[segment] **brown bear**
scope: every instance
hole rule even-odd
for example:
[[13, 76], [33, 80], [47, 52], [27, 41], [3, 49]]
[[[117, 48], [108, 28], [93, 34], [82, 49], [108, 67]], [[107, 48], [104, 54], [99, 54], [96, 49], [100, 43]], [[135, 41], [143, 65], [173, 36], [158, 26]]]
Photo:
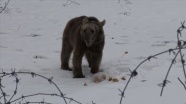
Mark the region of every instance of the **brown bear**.
[[73, 76], [75, 78], [84, 78], [85, 76], [83, 75], [81, 66], [82, 64], [82, 59], [84, 55], [85, 55], [88, 62], [89, 66], [91, 69], [91, 73], [96, 73], [99, 71], [99, 67], [101, 62], [105, 40], [104, 32], [103, 27], [105, 25], [106, 21], [104, 19], [101, 23], [97, 18], [93, 17], [82, 16], [71, 19], [69, 22], [68, 22], [64, 30], [63, 35], [62, 42], [61, 61], [61, 69], [66, 70], [72, 70], [70, 67], [69, 69], [69, 59], [72, 52], [73, 50], [73, 57], [72, 61], [73, 67]]

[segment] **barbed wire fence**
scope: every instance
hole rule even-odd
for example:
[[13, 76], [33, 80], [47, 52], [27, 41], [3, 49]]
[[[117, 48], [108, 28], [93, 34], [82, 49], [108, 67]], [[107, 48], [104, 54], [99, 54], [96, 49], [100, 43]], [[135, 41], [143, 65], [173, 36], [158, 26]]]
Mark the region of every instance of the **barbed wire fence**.
[[[29, 101], [28, 97], [29, 98], [37, 96], [41, 96], [58, 97], [63, 100], [63, 103], [61, 104], [68, 104], [72, 102], [74, 102], [76, 104], [83, 104], [78, 101], [73, 99], [74, 98], [67, 97], [66, 94], [62, 93], [62, 92], [55, 82], [51, 80], [53, 79], [53, 77], [49, 78], [46, 77], [42, 75], [34, 73], [35, 72], [16, 72], [13, 68], [11, 72], [6, 72], [2, 71], [0, 74], [0, 93], [1, 91], [0, 98], [0, 104], [17, 104], [15, 103], [24, 104], [29, 104], [33, 103], [38, 104], [53, 104], [46, 101], [48, 100], [42, 99], [42, 100], [38, 102], [39, 101]], [[38, 77], [43, 79], [49, 82], [49, 84], [51, 84], [57, 89], [58, 93], [37, 93], [28, 95], [22, 94], [23, 95], [15, 99], [17, 92], [18, 94], [18, 89], [20, 84], [18, 84], [22, 82], [21, 81], [19, 78], [19, 75], [23, 74], [21, 75], [28, 75], [32, 77], [30, 78], [34, 78]], [[7, 79], [7, 77], [10, 78], [14, 78], [15, 80], [15, 86], [16, 84], [14, 91], [13, 89], [13, 94], [11, 95], [8, 94], [6, 90], [5, 92], [6, 85], [5, 85], [2, 83], [4, 79]], [[25, 102], [22, 101], [25, 100]]]
[[[151, 60], [153, 57], [153, 59], [157, 59], [157, 56], [167, 53], [171, 54], [172, 52], [175, 55], [171, 62], [171, 63], [166, 74], [165, 78], [162, 83], [158, 84], [161, 88], [162, 87], [160, 94], [160, 96], [162, 96], [165, 86], [169, 83], [171, 82], [168, 80], [168, 76], [173, 65], [174, 64], [176, 63], [176, 59], [178, 58], [178, 55], [180, 55], [183, 71], [184, 76], [185, 80], [185, 82], [183, 81], [178, 77], [178, 79], [182, 85], [183, 85], [185, 90], [186, 90], [186, 72], [185, 67], [186, 63], [185, 65], [184, 54], [182, 52], [183, 49], [186, 49], [186, 40], [184, 41], [185, 40], [180, 40], [181, 35], [182, 37], [182, 32], [185, 28], [186, 30], [185, 24], [184, 26], [185, 21], [183, 22], [181, 22], [181, 26], [178, 28], [177, 33], [177, 47], [173, 49], [169, 49], [165, 51], [150, 56], [141, 62], [137, 66], [132, 72], [129, 68], [131, 74], [130, 75], [130, 76], [123, 90], [119, 89], [121, 98], [120, 99], [120, 103], [118, 104], [122, 104], [123, 98], [125, 97], [125, 93], [129, 84], [130, 83], [131, 83], [132, 78], [133, 78], [138, 75], [138, 72], [137, 71], [142, 64], [146, 62]], [[178, 52], [175, 52], [176, 51]]]

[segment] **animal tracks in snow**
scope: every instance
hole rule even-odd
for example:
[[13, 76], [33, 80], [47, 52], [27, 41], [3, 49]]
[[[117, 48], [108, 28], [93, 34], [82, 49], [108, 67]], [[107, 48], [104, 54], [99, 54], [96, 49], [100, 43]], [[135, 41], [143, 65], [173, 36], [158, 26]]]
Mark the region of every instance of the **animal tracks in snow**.
[[150, 46], [155, 47], [160, 47], [165, 46], [170, 43], [173, 43], [173, 41], [158, 41]]
[[30, 34], [25, 36], [32, 37], [37, 37], [42, 35], [36, 34]]

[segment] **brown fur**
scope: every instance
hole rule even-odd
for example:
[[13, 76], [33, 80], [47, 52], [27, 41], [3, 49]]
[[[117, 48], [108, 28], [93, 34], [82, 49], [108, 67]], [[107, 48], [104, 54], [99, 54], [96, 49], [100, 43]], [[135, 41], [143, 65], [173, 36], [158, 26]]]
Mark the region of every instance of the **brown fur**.
[[101, 23], [97, 18], [93, 17], [90, 17], [82, 16], [81, 17], [77, 17], [73, 19], [70, 20], [67, 24], [64, 30], [63, 35], [62, 47], [61, 56], [61, 68], [64, 70], [72, 70], [72, 69], [69, 68], [69, 59], [72, 52], [73, 50], [73, 58], [72, 62], [73, 66], [73, 75], [74, 78], [84, 78], [84, 76], [82, 72], [81, 63], [82, 65], [82, 59], [84, 55], [85, 55], [89, 64], [89, 66], [91, 69], [91, 73], [93, 73], [93, 74], [98, 72], [102, 57], [102, 49], [103, 51], [105, 41], [103, 27], [105, 25], [105, 21], [104, 19]]

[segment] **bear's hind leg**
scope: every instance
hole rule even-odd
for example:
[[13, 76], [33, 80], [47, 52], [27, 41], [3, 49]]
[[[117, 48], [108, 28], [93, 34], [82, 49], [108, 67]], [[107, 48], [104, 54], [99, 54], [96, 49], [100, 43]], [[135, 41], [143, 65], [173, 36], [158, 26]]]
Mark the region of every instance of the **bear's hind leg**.
[[67, 40], [69, 39], [63, 39], [62, 49], [61, 54], [61, 69], [66, 70], [72, 71], [71, 67], [70, 69], [69, 66], [69, 59], [72, 52], [73, 48], [70, 44], [71, 43]]

